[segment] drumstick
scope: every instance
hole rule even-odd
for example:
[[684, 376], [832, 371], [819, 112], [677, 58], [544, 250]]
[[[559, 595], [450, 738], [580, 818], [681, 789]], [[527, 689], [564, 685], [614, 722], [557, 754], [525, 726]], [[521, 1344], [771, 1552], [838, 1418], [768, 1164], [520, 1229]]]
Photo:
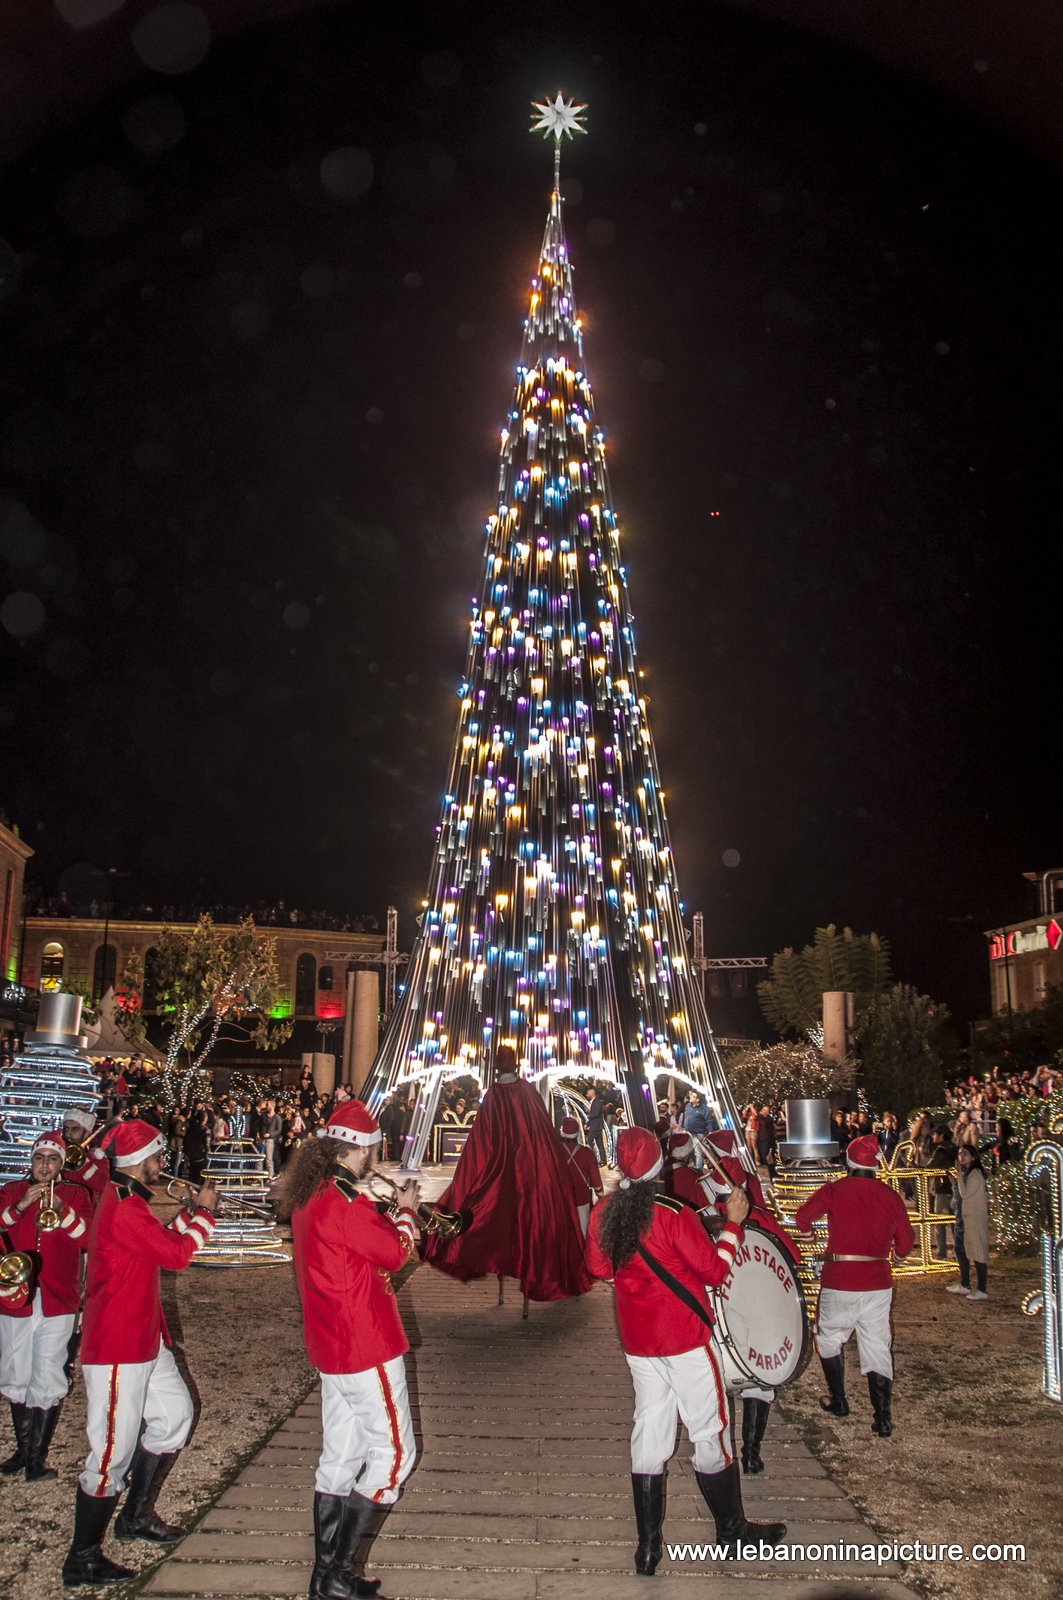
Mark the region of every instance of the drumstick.
[[732, 1190], [735, 1186], [730, 1176], [722, 1167], [711, 1150], [699, 1136], [692, 1135], [694, 1142], [706, 1159], [714, 1174], [728, 1186], [728, 1190]]

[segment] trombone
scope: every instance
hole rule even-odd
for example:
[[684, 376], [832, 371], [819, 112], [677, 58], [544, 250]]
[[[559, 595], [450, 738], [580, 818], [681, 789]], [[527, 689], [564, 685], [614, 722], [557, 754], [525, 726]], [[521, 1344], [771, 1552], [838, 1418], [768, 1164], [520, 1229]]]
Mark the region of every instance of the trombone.
[[[189, 1205], [199, 1193], [199, 1186], [162, 1169], [158, 1178], [167, 1180], [167, 1195]], [[274, 1220], [272, 1210], [254, 1204], [242, 1198], [237, 1191], [230, 1191], [221, 1196], [232, 1205], [240, 1207], [268, 1220]]]
[[63, 1166], [64, 1172], [69, 1172], [80, 1168], [88, 1158], [91, 1140], [80, 1143], [67, 1143]]

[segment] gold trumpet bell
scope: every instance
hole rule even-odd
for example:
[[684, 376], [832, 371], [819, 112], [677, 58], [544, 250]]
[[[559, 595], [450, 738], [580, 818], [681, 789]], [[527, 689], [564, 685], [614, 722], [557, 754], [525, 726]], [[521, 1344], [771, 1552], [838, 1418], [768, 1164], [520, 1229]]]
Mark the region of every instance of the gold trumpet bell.
[[42, 1200], [38, 1213], [37, 1222], [38, 1231], [47, 1232], [54, 1231], [60, 1227], [62, 1219], [61, 1211], [54, 1205], [54, 1181], [48, 1185], [48, 1193]]
[[34, 1270], [34, 1259], [26, 1252], [10, 1251], [0, 1255], [0, 1286], [9, 1289], [28, 1283], [32, 1277]]

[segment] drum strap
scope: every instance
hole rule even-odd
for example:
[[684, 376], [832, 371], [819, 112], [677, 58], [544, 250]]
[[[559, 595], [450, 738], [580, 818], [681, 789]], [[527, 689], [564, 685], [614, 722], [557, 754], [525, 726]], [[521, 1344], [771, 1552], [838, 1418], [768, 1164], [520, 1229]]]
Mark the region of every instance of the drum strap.
[[824, 1261], [835, 1262], [887, 1262], [889, 1257], [867, 1255], [831, 1253], [827, 1252], [824, 1257]]
[[639, 1255], [663, 1284], [667, 1287], [711, 1330], [714, 1325], [711, 1317], [690, 1291], [681, 1283], [640, 1243], [636, 1248]]

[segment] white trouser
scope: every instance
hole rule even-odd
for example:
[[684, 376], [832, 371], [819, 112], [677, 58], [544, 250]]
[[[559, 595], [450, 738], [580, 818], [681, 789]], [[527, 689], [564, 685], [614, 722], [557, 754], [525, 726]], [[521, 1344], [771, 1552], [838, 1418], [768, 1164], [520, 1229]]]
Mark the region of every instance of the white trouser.
[[890, 1317], [893, 1293], [892, 1288], [863, 1291], [850, 1291], [823, 1287], [820, 1291], [814, 1330], [817, 1352], [823, 1360], [836, 1356], [855, 1331], [862, 1374], [877, 1373], [891, 1379], [893, 1375]]
[[416, 1449], [403, 1359], [400, 1355], [380, 1366], [352, 1374], [321, 1374], [323, 1446], [314, 1483], [318, 1493], [346, 1497], [352, 1490], [382, 1505], [393, 1505], [415, 1462]]
[[75, 1314], [43, 1315], [39, 1293], [34, 1296], [30, 1317], [0, 1316], [0, 1392], [10, 1401], [34, 1408], [49, 1409], [59, 1403], [68, 1392], [69, 1382], [65, 1370], [68, 1348], [75, 1324]]
[[589, 1226], [590, 1204], [577, 1205], [577, 1216], [584, 1240], [587, 1238]]
[[677, 1421], [681, 1417], [693, 1446], [693, 1462], [697, 1471], [712, 1475], [730, 1465], [728, 1403], [718, 1362], [709, 1345], [664, 1358], [626, 1355], [635, 1390], [634, 1424], [631, 1442], [631, 1471], [636, 1474], [660, 1475], [675, 1450]]
[[86, 1426], [90, 1450], [79, 1482], [85, 1493], [104, 1498], [122, 1491], [138, 1440], [149, 1454], [166, 1455], [182, 1449], [190, 1432], [194, 1411], [192, 1399], [169, 1347], [161, 1343], [157, 1358], [146, 1363], [111, 1365], [91, 1364], [82, 1367], [86, 1391]]

